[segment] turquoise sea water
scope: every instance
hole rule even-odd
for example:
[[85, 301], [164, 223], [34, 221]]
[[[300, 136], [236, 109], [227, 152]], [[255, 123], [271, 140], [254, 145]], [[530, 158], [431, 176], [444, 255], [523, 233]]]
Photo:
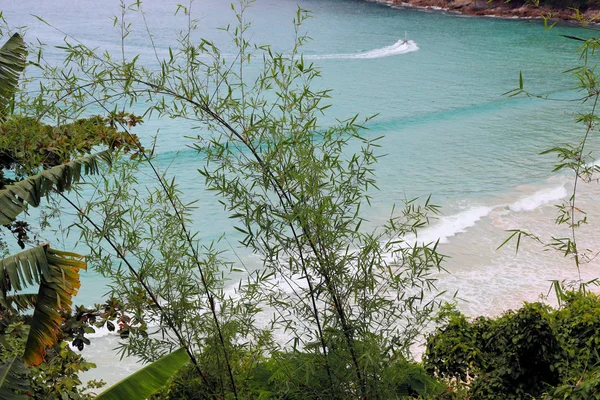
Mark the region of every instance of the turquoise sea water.
[[[520, 70], [527, 90], [561, 99], [575, 98], [573, 77], [562, 72], [578, 65], [577, 43], [559, 35], [589, 35], [577, 27], [557, 27], [547, 32], [540, 23], [490, 18], [476, 18], [388, 6], [357, 0], [257, 0], [246, 17], [253, 22], [252, 41], [272, 44], [275, 51], [287, 52], [293, 40], [292, 20], [297, 6], [314, 11], [314, 16], [302, 28], [313, 38], [303, 51], [323, 72], [317, 86], [333, 89], [333, 105], [323, 124], [358, 113], [362, 115], [380, 114], [369, 126], [371, 136], [385, 135], [383, 152], [387, 154], [376, 168], [380, 192], [374, 193], [374, 208], [369, 212], [374, 222], [388, 215], [391, 206], [405, 198], [431, 196], [442, 207], [443, 215], [422, 233], [423, 240], [442, 240], [442, 251], [450, 256], [446, 266], [450, 274], [440, 275], [440, 287], [467, 300], [460, 305], [466, 312], [496, 314], [547, 291], [549, 279], [574, 279], [574, 268], [560, 257], [531, 244], [515, 255], [512, 249], [495, 250], [507, 235], [505, 229], [530, 228], [545, 234], [555, 231], [553, 204], [566, 196], [572, 182], [567, 176], [551, 174], [553, 157], [539, 155], [539, 151], [582, 136], [583, 128], [573, 123], [578, 104], [502, 95], [517, 86]], [[3, 2], [0, 6], [9, 25], [29, 25], [28, 40], [38, 37], [48, 45], [47, 61], [59, 63], [60, 53], [51, 47], [61, 43], [64, 34], [45, 26], [29, 14], [33, 12], [89, 46], [119, 52], [119, 32], [112, 27], [111, 16], [120, 14], [118, 1], [61, 0], [50, 2], [24, 1]], [[174, 161], [169, 171], [176, 176], [187, 199], [198, 199], [201, 210], [195, 214], [195, 226], [207, 241], [231, 231], [230, 223], [192, 166], [200, 167], [202, 163], [183, 136], [193, 134], [187, 124], [171, 120], [150, 120], [134, 132], [147, 141], [160, 129], [157, 151], [165, 161]], [[173, 16], [177, 1], [147, 0], [144, 6], [159, 54], [174, 44], [175, 30], [185, 27], [185, 16]], [[202, 35], [220, 44], [225, 54], [234, 52], [225, 35], [215, 28], [234, 22], [228, 1], [197, 0], [192, 7]], [[153, 53], [139, 16], [130, 17], [135, 29], [128, 39], [128, 55], [141, 54], [141, 60], [151, 66]], [[83, 289], [77, 300], [82, 303], [94, 303], [106, 290], [105, 281], [91, 270], [83, 276]], [[582, 189], [581, 204], [594, 216], [597, 190], [592, 184]], [[583, 275], [593, 277], [598, 266], [591, 262]], [[591, 226], [584, 233], [592, 246], [595, 229]], [[400, 44], [406, 32], [411, 44]]]

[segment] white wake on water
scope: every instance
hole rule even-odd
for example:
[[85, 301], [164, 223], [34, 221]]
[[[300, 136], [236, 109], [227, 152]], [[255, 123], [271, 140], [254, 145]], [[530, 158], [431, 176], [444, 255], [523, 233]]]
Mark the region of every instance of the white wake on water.
[[392, 45], [359, 53], [344, 53], [336, 54], [314, 55], [304, 55], [305, 60], [306, 59], [373, 59], [405, 54], [419, 50], [419, 48], [415, 42], [411, 40], [406, 41], [403, 38]]

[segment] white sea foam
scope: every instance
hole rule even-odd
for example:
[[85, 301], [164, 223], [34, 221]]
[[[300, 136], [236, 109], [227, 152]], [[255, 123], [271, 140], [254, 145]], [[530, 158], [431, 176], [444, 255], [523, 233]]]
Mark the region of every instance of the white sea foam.
[[415, 42], [411, 40], [405, 41], [402, 39], [390, 46], [385, 47], [358, 53], [344, 53], [336, 54], [314, 55], [305, 55], [304, 59], [371, 59], [380, 58], [404, 54], [419, 50], [419, 48]]
[[[440, 243], [447, 243], [449, 238], [455, 236], [456, 234], [465, 232], [468, 228], [472, 227], [481, 219], [487, 216], [495, 208], [484, 206], [476, 206], [452, 215], [442, 217], [436, 222], [434, 222], [428, 227], [419, 231], [418, 236], [411, 234], [404, 237], [402, 246], [427, 245], [434, 243], [439, 240]], [[394, 255], [390, 253], [386, 259], [387, 262], [393, 262]]]
[[90, 339], [98, 338], [107, 336], [113, 334], [118, 334], [114, 331], [112, 331], [112, 332], [108, 329], [106, 324], [102, 325], [104, 326], [98, 327], [94, 327], [95, 332], [90, 334], [86, 334], [86, 337]]
[[551, 188], [547, 188], [536, 191], [533, 195], [528, 196], [508, 206], [511, 211], [531, 211], [541, 206], [552, 203], [567, 196], [567, 191], [563, 185]]
[[[85, 333], [85, 337], [91, 340], [92, 345], [96, 343], [98, 339], [105, 338], [109, 336], [119, 336], [116, 330], [110, 331], [107, 327], [105, 323], [102, 327], [93, 327], [95, 331], [94, 333]], [[79, 350], [69, 342], [69, 345], [72, 351], [79, 352]]]
[[420, 231], [417, 238], [413, 235], [405, 237], [405, 245], [424, 244], [435, 243], [438, 239], [440, 243], [448, 243], [448, 239], [459, 233], [466, 232], [468, 228], [475, 226], [477, 222], [491, 214], [495, 216], [513, 212], [525, 212], [532, 211], [547, 204], [555, 204], [557, 200], [564, 198], [569, 195], [564, 185], [541, 189], [528, 196], [521, 198], [513, 203], [490, 206], [478, 205], [448, 216], [443, 216], [426, 228]]
[[433, 223], [432, 226], [421, 231], [419, 235], [419, 242], [425, 243], [425, 244], [437, 241], [439, 238], [440, 243], [447, 243], [449, 238], [459, 233], [465, 232], [468, 228], [472, 227], [481, 219], [487, 216], [493, 209], [492, 207], [482, 206], [476, 206], [460, 212], [456, 214], [447, 216], [440, 218], [437, 223]]

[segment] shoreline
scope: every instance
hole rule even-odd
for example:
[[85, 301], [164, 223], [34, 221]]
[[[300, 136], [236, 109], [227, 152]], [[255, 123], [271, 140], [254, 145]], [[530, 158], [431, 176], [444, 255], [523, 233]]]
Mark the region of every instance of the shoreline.
[[568, 8], [561, 9], [544, 6], [536, 6], [526, 2], [522, 3], [517, 0], [510, 2], [502, 0], [493, 0], [489, 1], [483, 0], [366, 0], [370, 2], [382, 4], [391, 7], [443, 12], [452, 15], [459, 15], [496, 18], [541, 21], [547, 20], [552, 23], [562, 23], [571, 25], [600, 24], [600, 9], [588, 9], [578, 15], [584, 20], [577, 19], [577, 12]]

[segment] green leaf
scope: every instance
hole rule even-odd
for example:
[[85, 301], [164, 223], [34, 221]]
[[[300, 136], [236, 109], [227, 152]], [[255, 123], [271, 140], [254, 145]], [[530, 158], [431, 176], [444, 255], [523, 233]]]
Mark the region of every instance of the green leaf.
[[586, 41], [586, 39], [570, 35], [558, 35], [565, 38], [578, 41]]
[[39, 365], [43, 360], [46, 348], [53, 345], [57, 341], [62, 319], [58, 311], [62, 308], [71, 308], [72, 298], [77, 292], [80, 286], [79, 275], [79, 269], [86, 269], [86, 263], [82, 260], [83, 256], [52, 249], [45, 245], [35, 247], [0, 260], [0, 276], [5, 278], [0, 280], [0, 291], [5, 304], [9, 303], [12, 297], [6, 295], [12, 291], [20, 291], [30, 286], [35, 285], [39, 287], [29, 334], [25, 348], [23, 359], [28, 365]]
[[26, 57], [27, 53], [25, 44], [21, 36], [16, 32], [0, 49], [0, 121], [4, 121], [9, 112], [8, 108], [13, 101], [14, 93], [17, 91], [20, 74], [24, 69], [26, 64]]
[[519, 89], [523, 90], [523, 80], [522, 71], [520, 71], [519, 76]]
[[8, 308], [17, 312], [22, 312], [35, 306], [37, 299], [37, 294], [31, 293], [20, 293], [9, 296], [7, 296], [6, 299], [0, 298], [0, 302], [2, 302], [2, 306]]
[[175, 373], [189, 361], [186, 349], [182, 348], [163, 357], [126, 378], [111, 387], [95, 398], [98, 400], [119, 400], [123, 399], [134, 400], [142, 400], [146, 399], [153, 393], [162, 388]]
[[95, 154], [77, 159], [68, 163], [45, 170], [39, 174], [30, 177], [24, 180], [11, 185], [6, 186], [3, 190], [0, 190], [0, 225], [7, 225], [14, 221], [19, 214], [25, 209], [27, 203], [35, 207], [39, 206], [41, 199], [54, 190], [62, 192], [70, 189], [72, 185], [76, 183], [81, 179], [82, 173], [82, 169], [85, 174], [97, 174], [99, 171], [99, 160], [103, 161], [110, 165], [112, 163], [110, 150], [106, 150]]
[[77, 293], [80, 286], [79, 270], [86, 270], [86, 264], [81, 255], [56, 250], [43, 246], [45, 258], [50, 274], [50, 279], [46, 280], [42, 275], [33, 316], [23, 358], [25, 362], [31, 365], [38, 365], [42, 362], [46, 347], [52, 346], [58, 339], [61, 329], [62, 317], [57, 310], [63, 309], [70, 309], [72, 305], [72, 299]]
[[6, 360], [0, 361], [0, 398], [4, 400], [18, 400], [27, 399], [31, 398], [23, 394], [18, 394], [18, 392], [25, 392], [29, 390], [29, 381], [24, 377], [29, 372], [23, 362], [16, 357], [13, 357]]

